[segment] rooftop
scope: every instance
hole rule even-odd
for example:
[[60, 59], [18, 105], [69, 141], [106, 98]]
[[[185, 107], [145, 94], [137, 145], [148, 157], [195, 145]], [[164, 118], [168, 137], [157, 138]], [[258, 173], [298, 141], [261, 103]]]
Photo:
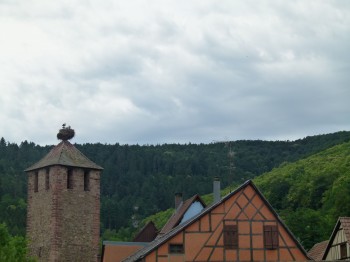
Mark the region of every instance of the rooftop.
[[56, 146], [45, 156], [42, 159], [25, 170], [25, 172], [33, 171], [38, 169], [55, 165], [59, 165], [75, 167], [86, 168], [91, 169], [102, 170], [103, 168], [99, 166], [89, 159], [73, 145], [69, 141], [63, 140]]
[[308, 252], [309, 257], [316, 261], [321, 261], [325, 251], [328, 244], [328, 240], [326, 240], [319, 243], [316, 243]]

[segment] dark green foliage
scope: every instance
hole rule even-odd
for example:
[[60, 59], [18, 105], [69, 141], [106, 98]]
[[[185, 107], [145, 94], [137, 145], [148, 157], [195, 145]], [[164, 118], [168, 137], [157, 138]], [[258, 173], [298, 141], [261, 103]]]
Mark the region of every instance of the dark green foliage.
[[20, 236], [11, 236], [8, 231], [7, 226], [4, 224], [0, 224], [0, 261], [13, 262], [26, 262], [35, 261], [34, 259], [27, 257], [27, 244], [25, 238]]
[[281, 210], [279, 214], [284, 220], [287, 225], [303, 246], [305, 248], [309, 249], [315, 244], [321, 241], [326, 240], [330, 237], [331, 232], [332, 228], [335, 224], [334, 221], [329, 219], [329, 217], [319, 210], [310, 209], [310, 208], [301, 207], [294, 210], [287, 209]]
[[[104, 168], [101, 183], [101, 231], [116, 235], [120, 238], [135, 231], [137, 226], [145, 217], [173, 206], [175, 192], [183, 192], [185, 199], [195, 194], [203, 195], [212, 191], [212, 181], [215, 176], [219, 176], [223, 187], [234, 184], [240, 184], [246, 180], [253, 178], [278, 166], [298, 160], [350, 139], [350, 132], [339, 132], [332, 134], [309, 137], [295, 141], [236, 141], [228, 143], [194, 144], [181, 145], [177, 144], [151, 145], [113, 145], [97, 143], [93, 144], [76, 145], [86, 156]], [[30, 142], [24, 141], [19, 145], [7, 142], [3, 137], [0, 141], [0, 223], [5, 221], [11, 234], [24, 234], [26, 209], [25, 205], [26, 193], [26, 177], [23, 170], [39, 160], [48, 153], [52, 146], [41, 147]], [[323, 193], [329, 182], [326, 177], [320, 179], [316, 182], [318, 189], [311, 192], [299, 192], [297, 188], [298, 195], [290, 200], [288, 195], [278, 194], [298, 187], [290, 184], [288, 180], [281, 183], [277, 180], [271, 182], [277, 185], [273, 188], [276, 192], [267, 193], [279, 209], [283, 209], [290, 205], [295, 209], [300, 201], [309, 204], [311, 208], [316, 209], [324, 205], [322, 201]], [[334, 199], [334, 206], [345, 204], [336, 199], [336, 193], [329, 192]], [[229, 156], [230, 148], [234, 151], [233, 163]], [[293, 172], [302, 172], [301, 168]], [[336, 171], [327, 170], [331, 173]], [[233, 165], [234, 169], [229, 168]]]
[[[293, 163], [283, 163], [277, 168], [254, 179], [255, 183], [293, 233], [300, 241], [305, 248], [308, 249], [318, 242], [329, 239], [330, 235], [339, 216], [350, 216], [350, 142], [347, 142]], [[161, 228], [166, 222], [173, 210], [169, 210], [157, 213], [145, 219], [145, 223], [151, 220], [160, 221], [157, 228]], [[208, 204], [212, 202], [212, 194], [202, 196], [202, 199]], [[225, 188], [221, 193], [225, 195], [238, 186], [238, 185]]]
[[39, 160], [42, 157], [47, 154], [51, 147], [41, 147], [32, 143], [25, 141], [19, 145], [11, 143], [7, 143], [2, 137], [0, 140], [0, 223], [6, 223], [6, 224], [11, 235], [25, 235], [26, 207], [27, 179], [23, 171], [23, 170]]
[[135, 235], [135, 233], [137, 233], [135, 228], [129, 227], [123, 227], [118, 230], [112, 229], [113, 230], [109, 229], [104, 230], [101, 239], [102, 237], [102, 241], [106, 240], [111, 241], [130, 241], [131, 236]]
[[26, 220], [26, 203], [24, 199], [22, 198], [14, 198], [12, 197], [8, 194], [7, 194], [1, 197], [1, 199], [0, 212], [2, 220], [2, 221], [6, 221], [7, 224], [10, 229], [11, 234], [16, 235], [20, 235], [24, 236], [25, 232]]
[[166, 210], [159, 212], [148, 217], [143, 220], [141, 226], [146, 225], [148, 222], [153, 221], [154, 225], [155, 223], [156, 228], [160, 230], [166, 223], [173, 214], [175, 210], [174, 208], [170, 208]]
[[305, 247], [309, 248], [316, 243], [328, 239], [338, 217], [343, 216], [350, 216], [350, 141], [336, 146], [309, 157], [290, 164], [283, 165], [255, 179], [255, 183], [260, 189], [272, 205], [280, 214], [295, 235], [301, 239]]
[[[280, 164], [294, 161], [320, 151], [330, 146], [350, 139], [350, 132], [340, 132], [335, 134], [310, 137], [292, 142], [284, 141], [237, 141], [229, 143], [235, 153], [233, 163], [235, 167], [234, 171], [229, 171], [230, 161], [228, 155], [229, 149], [226, 143], [198, 144], [190, 144], [186, 145], [172, 144], [142, 146], [136, 145], [118, 145], [86, 144], [76, 146], [90, 158], [105, 168], [102, 177], [102, 213], [101, 217], [104, 228], [115, 229], [131, 225], [131, 218], [134, 214], [133, 206], [139, 206], [138, 215], [142, 218], [173, 206], [173, 196], [175, 192], [183, 192], [185, 197], [189, 197], [197, 193], [202, 195], [212, 191], [212, 178], [219, 175], [223, 187], [233, 183], [238, 184], [270, 170]], [[289, 185], [285, 184], [280, 187], [286, 187]], [[283, 206], [283, 201], [279, 204]]]

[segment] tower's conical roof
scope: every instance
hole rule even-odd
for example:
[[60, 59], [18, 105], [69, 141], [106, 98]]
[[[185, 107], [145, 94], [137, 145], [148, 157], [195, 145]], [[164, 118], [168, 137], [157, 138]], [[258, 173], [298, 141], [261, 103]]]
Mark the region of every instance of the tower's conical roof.
[[57, 165], [76, 167], [85, 168], [91, 169], [102, 170], [103, 168], [99, 166], [89, 159], [73, 145], [69, 141], [63, 140], [49, 152], [46, 156], [36, 163], [24, 171], [27, 172], [38, 169], [50, 166]]

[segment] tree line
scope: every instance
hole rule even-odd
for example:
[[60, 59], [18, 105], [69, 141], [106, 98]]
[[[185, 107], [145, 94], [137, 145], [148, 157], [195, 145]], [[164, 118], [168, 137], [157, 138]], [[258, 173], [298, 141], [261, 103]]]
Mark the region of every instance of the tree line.
[[[243, 182], [260, 175], [288, 162], [293, 162], [311, 155], [330, 147], [350, 140], [350, 132], [343, 131], [331, 134], [312, 136], [294, 141], [277, 141], [245, 140], [221, 142], [215, 142], [208, 144], [173, 144], [151, 145], [137, 145], [103, 144], [99, 143], [75, 144], [77, 148], [93, 161], [104, 168], [101, 178], [101, 234], [122, 231], [126, 239], [129, 234], [125, 229], [136, 228], [145, 217], [173, 206], [173, 197], [175, 192], [182, 192], [185, 198], [197, 194], [206, 194], [212, 192], [212, 182], [214, 177], [219, 177], [223, 187]], [[9, 142], [1, 137], [0, 142], [0, 223], [6, 223], [9, 231], [12, 235], [25, 236], [27, 179], [23, 170], [39, 160], [51, 150], [53, 146], [39, 146], [32, 142], [25, 141], [19, 144]]]

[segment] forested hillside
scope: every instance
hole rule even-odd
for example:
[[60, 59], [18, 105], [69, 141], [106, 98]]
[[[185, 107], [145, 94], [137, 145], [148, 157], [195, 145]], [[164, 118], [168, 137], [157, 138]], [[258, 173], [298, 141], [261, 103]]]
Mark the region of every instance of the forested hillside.
[[[293, 163], [285, 163], [269, 172], [255, 178], [254, 182], [288, 226], [301, 242], [305, 248], [309, 249], [316, 243], [328, 239], [339, 216], [350, 216], [350, 142], [346, 142]], [[173, 208], [160, 212], [144, 219], [143, 224], [153, 220], [158, 228], [161, 228], [174, 212]], [[208, 205], [212, 202], [212, 194], [201, 196]], [[226, 188], [222, 190], [222, 195], [226, 195], [232, 188]]]
[[285, 221], [295, 235], [301, 239], [304, 246], [308, 249], [317, 242], [328, 239], [339, 216], [350, 216], [350, 143], [349, 142], [331, 148], [309, 157], [291, 164], [285, 164], [281, 167], [275, 169], [270, 172], [258, 177], [254, 180], [256, 184]]
[[[181, 191], [187, 197], [197, 193], [202, 195], [211, 192], [213, 177], [219, 176], [224, 187], [234, 183], [240, 183], [247, 179], [255, 177], [269, 171], [285, 162], [293, 162], [333, 146], [350, 140], [350, 132], [344, 132], [325, 135], [314, 136], [294, 141], [235, 141], [226, 143], [194, 144], [135, 145], [77, 144], [76, 147], [92, 160], [104, 168], [101, 183], [101, 220], [102, 232], [118, 231], [122, 227], [130, 228], [145, 217], [173, 206], [173, 192]], [[6, 222], [11, 233], [23, 235], [25, 231], [26, 199], [26, 177], [23, 170], [43, 157], [53, 146], [42, 147], [26, 141], [19, 145], [7, 142], [3, 137], [0, 141], [0, 222]]]

